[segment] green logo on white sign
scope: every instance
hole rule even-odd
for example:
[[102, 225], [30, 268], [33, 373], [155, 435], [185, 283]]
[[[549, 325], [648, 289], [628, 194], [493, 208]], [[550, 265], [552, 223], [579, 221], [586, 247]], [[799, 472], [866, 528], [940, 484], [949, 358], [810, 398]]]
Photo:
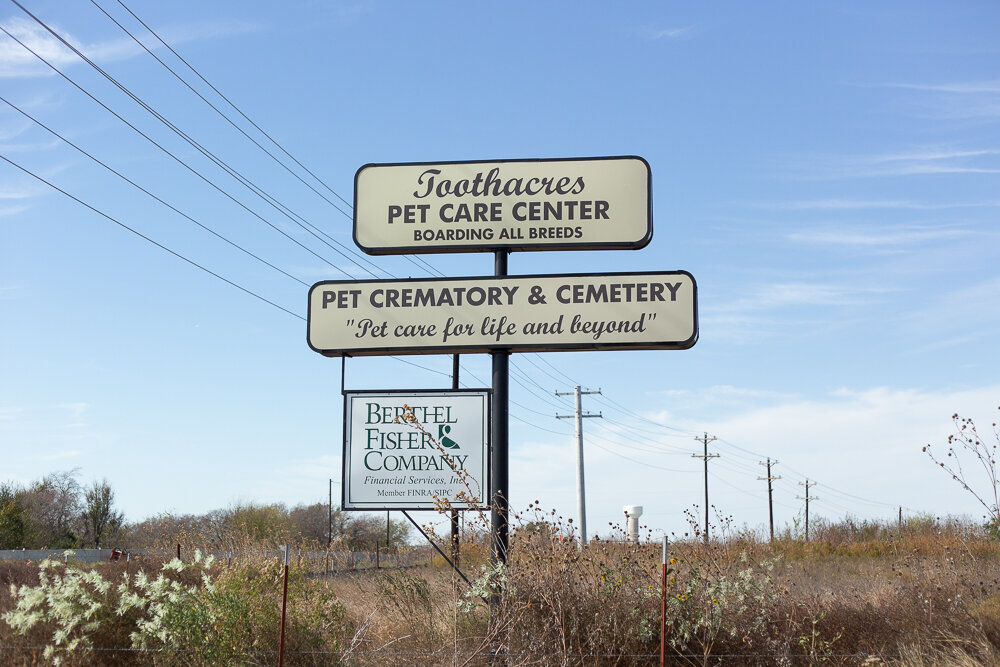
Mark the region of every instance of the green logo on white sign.
[[444, 447], [450, 449], [459, 449], [459, 444], [446, 435], [451, 432], [451, 425], [440, 425], [438, 429], [439, 434], [438, 439], [440, 444]]

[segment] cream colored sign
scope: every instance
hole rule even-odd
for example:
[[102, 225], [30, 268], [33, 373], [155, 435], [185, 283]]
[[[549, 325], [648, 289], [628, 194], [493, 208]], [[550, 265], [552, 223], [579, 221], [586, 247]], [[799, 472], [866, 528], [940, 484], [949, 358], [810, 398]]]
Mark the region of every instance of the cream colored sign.
[[641, 157], [625, 157], [420, 164], [368, 164], [358, 170], [355, 179], [354, 235], [356, 244], [369, 254], [487, 251], [498, 248], [529, 250], [641, 248], [649, 243], [652, 233], [649, 165]]
[[314, 284], [309, 293], [308, 343], [315, 351], [332, 356], [475, 352], [503, 348], [519, 351], [585, 350], [611, 348], [656, 349], [685, 349], [694, 345], [698, 337], [696, 285], [693, 276], [683, 270], [674, 272], [523, 276], [448, 279], [356, 281], [331, 281]]

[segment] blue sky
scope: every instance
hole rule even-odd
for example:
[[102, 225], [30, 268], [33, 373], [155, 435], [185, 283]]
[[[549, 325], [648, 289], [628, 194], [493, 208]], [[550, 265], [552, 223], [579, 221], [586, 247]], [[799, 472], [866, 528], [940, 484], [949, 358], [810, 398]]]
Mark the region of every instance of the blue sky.
[[[684, 512], [703, 498], [699, 434], [711, 434], [710, 501], [735, 527], [761, 528], [768, 519], [762, 459], [776, 458], [775, 519], [782, 526], [802, 518], [802, 482], [813, 479], [811, 517], [892, 519], [897, 512], [980, 516], [981, 508], [920, 451], [925, 443], [944, 444], [955, 412], [978, 419], [987, 434], [1000, 400], [998, 226], [1000, 207], [1000, 9], [993, 3], [630, 3], [506, 3], [503, 7], [453, 2], [126, 3], [131, 10], [324, 184], [287, 162], [321, 197], [268, 157], [175, 78], [93, 5], [24, 0], [23, 5], [137, 97], [325, 235], [322, 242], [211, 163], [11, 3], [0, 12], [0, 25], [169, 153], [171, 158], [3, 33], [0, 44], [0, 155], [168, 249], [159, 248], [6, 162], [0, 166], [0, 478], [23, 483], [56, 470], [79, 468], [81, 481], [108, 478], [130, 520], [162, 512], [202, 512], [240, 502], [318, 502], [326, 499], [328, 477], [339, 478], [342, 418], [340, 361], [312, 353], [304, 339], [308, 284], [346, 278], [489, 275], [494, 265], [490, 254], [424, 255], [416, 263], [403, 257], [363, 257], [352, 244], [350, 214], [354, 172], [364, 163], [628, 155], [645, 157], [652, 170], [653, 241], [640, 251], [526, 252], [510, 256], [510, 274], [687, 270], [699, 281], [700, 341], [687, 351], [555, 353], [512, 357], [511, 505], [522, 509], [534, 500], [568, 517], [576, 514], [574, 446], [570, 399], [553, 395], [578, 385], [604, 393], [584, 398], [584, 408], [605, 418], [585, 420], [588, 526], [604, 534], [628, 503], [645, 506], [644, 522], [656, 533], [686, 531]], [[450, 387], [450, 356], [349, 359], [345, 382], [348, 389]], [[117, 1], [94, 0], [258, 142], [281, 153], [148, 33]], [[23, 111], [228, 241], [206, 231], [120, 179], [16, 110]], [[463, 385], [487, 386], [489, 357], [463, 356]]]

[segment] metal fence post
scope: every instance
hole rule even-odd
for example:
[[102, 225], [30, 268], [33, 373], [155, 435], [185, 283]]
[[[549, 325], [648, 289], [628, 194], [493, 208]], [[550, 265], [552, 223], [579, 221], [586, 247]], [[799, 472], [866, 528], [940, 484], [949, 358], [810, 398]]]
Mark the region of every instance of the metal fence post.
[[290, 550], [289, 545], [285, 544], [284, 549], [283, 586], [282, 595], [281, 616], [279, 630], [279, 638], [278, 667], [283, 667], [285, 628], [286, 613], [289, 560]]

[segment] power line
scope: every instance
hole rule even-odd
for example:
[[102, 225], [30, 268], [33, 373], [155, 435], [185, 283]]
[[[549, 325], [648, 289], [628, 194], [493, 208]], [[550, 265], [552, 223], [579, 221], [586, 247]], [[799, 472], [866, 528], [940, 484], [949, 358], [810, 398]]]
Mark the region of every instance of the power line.
[[[0, 25], [0, 30], [48, 66], [67, 81], [144, 138], [190, 171], [253, 215], [309, 252], [332, 266], [333, 264], [297, 241], [231, 196], [154, 140], [130, 123], [72, 80], [56, 67]], [[3, 156], [0, 157], [14, 166], [98, 214], [132, 232], [151, 243], [223, 281], [275, 307], [300, 319], [305, 320], [305, 318], [218, 274], [130, 227]], [[304, 285], [307, 284], [225, 238], [146, 190], [38, 121], [28, 116], [41, 126], [70, 145], [164, 205], [208, 231], [276, 270], [294, 279]], [[16, 1], [12, 1], [48, 30], [58, 39], [87, 61], [87, 59], [64, 40], [53, 32]], [[446, 374], [392, 355], [393, 359], [433, 373]], [[338, 269], [353, 279], [357, 279], [345, 270]], [[17, 110], [22, 111], [5, 99], [3, 100]], [[134, 97], [119, 85], [127, 95]]]
[[682, 435], [680, 434], [665, 434], [661, 432], [643, 428], [638, 426], [630, 425], [608, 418], [609, 423], [614, 424], [633, 432], [651, 434], [661, 437], [686, 438], [693, 434], [693, 432]]
[[[550, 378], [554, 380], [561, 385], [565, 383], [565, 380], [557, 377], [532, 360], [531, 356], [541, 360], [539, 353], [531, 353], [529, 354], [524, 354], [520, 355], [520, 359], [536, 368], [539, 371]], [[579, 384], [574, 381], [570, 380], [571, 384], [575, 385]], [[551, 367], [551, 363], [547, 365]]]
[[513, 413], [509, 413], [511, 417], [527, 425], [539, 430], [561, 436], [565, 436], [569, 434], [568, 432], [561, 432], [539, 426], [522, 418], [517, 415]]
[[511, 366], [520, 373], [531, 383], [544, 393], [548, 394], [550, 390], [545, 387], [538, 382], [533, 378], [525, 371], [519, 367], [512, 363]]
[[573, 385], [580, 384], [571, 378], [556, 367], [543, 357], [543, 356], [536, 353], [534, 356], [541, 362], [553, 369], [557, 373], [567, 380]]
[[[140, 24], [217, 95], [290, 159], [350, 209], [354, 207], [323, 180], [296, 158], [258, 124], [254, 121], [174, 49], [168, 43], [121, 0], [116, 1]], [[345, 211], [314, 188], [258, 142], [251, 137], [225, 114], [197, 91], [183, 78], [157, 56], [95, 1], [91, 0], [94, 5], [180, 81], [248, 139], [296, 178], [347, 218], [352, 219], [352, 215]], [[445, 277], [443, 273], [418, 256], [405, 255], [404, 259], [433, 275]], [[379, 270], [376, 264], [352, 250], [347, 251]], [[345, 247], [323, 231], [312, 227], [320, 234], [341, 247]]]
[[249, 117], [234, 103], [208, 80], [192, 65], [164, 40], [126, 5], [120, 0], [116, 1], [141, 24], [163, 45], [231, 107], [300, 167], [328, 190], [336, 197], [350, 208], [354, 208], [349, 203], [314, 173], [292, 155], [276, 140]]
[[[97, 64], [47, 24], [28, 10], [17, 0], [10, 0], [40, 26], [122, 92], [200, 153], [281, 214], [332, 250], [371, 275], [377, 277], [376, 273], [365, 267], [356, 264], [356, 259], [361, 259], [378, 269], [376, 265], [317, 228], [287, 206], [255, 184], [241, 173], [193, 138], [157, 111]], [[35, 52], [18, 40], [20, 44], [41, 59]], [[336, 247], [322, 237], [329, 239]], [[51, 64], [42, 59], [47, 64], [55, 69]]]
[[448, 377], [452, 376], [450, 372], [445, 372], [434, 369], [418, 364], [398, 355], [387, 355], [392, 359], [421, 369], [433, 373]]
[[3, 155], [0, 155], [1, 159], [28, 175], [121, 227], [152, 244], [216, 278], [292, 316], [304, 321], [304, 317], [287, 309], [247, 288], [232, 281], [160, 243], [73, 195]]
[[619, 445], [645, 453], [658, 456], [669, 455], [689, 455], [691, 451], [659, 444], [642, 438], [632, 438], [626, 439], [627, 433], [613, 429], [602, 423], [595, 425], [603, 439], [614, 442]]
[[88, 91], [83, 88], [51, 63], [12, 34], [4, 27], [0, 25], [0, 30], [15, 41], [80, 91], [152, 144], [200, 179], [252, 215], [298, 246], [332, 267], [336, 268], [352, 279], [357, 279], [347, 271], [335, 265], [329, 260], [306, 246], [253, 210], [196, 170], [107, 106]]
[[603, 446], [598, 443], [594, 442], [593, 445], [598, 448], [618, 457], [643, 466], [647, 468], [651, 468], [670, 472], [683, 473], [697, 473], [697, 470], [689, 470], [670, 468], [638, 460], [620, 453], [612, 449]]
[[614, 405], [624, 413], [642, 421], [647, 422], [656, 426], [681, 433], [686, 436], [694, 434], [695, 432], [674, 427], [654, 421], [637, 413], [607, 396], [601, 397], [608, 402]]
[[[94, 0], [90, 0], [94, 6], [169, 72], [179, 81], [235, 129], [294, 177], [336, 209], [346, 216], [351, 216], [316, 189], [244, 130], [190, 84], [99, 4]], [[142, 21], [127, 7], [122, 3], [120, 3], [134, 18], [175, 55], [165, 41]]]
[[[899, 503], [890, 503], [883, 501], [874, 500], [857, 495], [838, 490], [827, 484], [823, 483], [819, 483], [823, 488], [829, 492], [844, 496], [853, 500], [879, 506], [895, 508], [899, 507]], [[719, 438], [719, 442], [744, 452], [753, 453], [753, 451], [742, 447], [724, 438]], [[805, 479], [807, 475], [790, 466], [786, 463], [783, 464], [786, 469], [795, 475], [800, 478]], [[909, 511], [918, 511], [905, 506], [903, 507]], [[763, 454], [760, 458], [764, 458]]]
[[68, 145], [155, 200], [204, 230], [274, 270], [307, 287], [310, 285], [248, 250], [183, 212], [124, 175], [29, 114], [5, 98], [0, 95], [0, 99], [13, 109]]

